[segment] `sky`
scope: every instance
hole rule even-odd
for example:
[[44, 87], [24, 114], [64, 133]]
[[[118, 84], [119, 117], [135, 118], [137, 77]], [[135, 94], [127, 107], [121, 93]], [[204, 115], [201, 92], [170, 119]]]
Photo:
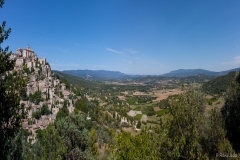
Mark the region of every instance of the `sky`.
[[179, 69], [204, 69], [212, 71], [222, 71], [235, 68], [240, 67], [240, 0], [234, 0], [229, 1], [225, 0], [67, 0], [5, 0], [5, 4], [0, 9], [0, 22], [6, 21], [6, 28], [10, 27], [12, 31], [9, 37], [1, 46], [2, 48], [8, 46], [10, 51], [15, 52], [17, 48], [25, 48], [29, 45], [34, 52], [41, 58], [45, 57], [50, 64], [53, 70], [75, 70], [79, 69], [100, 70], [119, 71], [126, 74], [157, 75], [162, 74]]

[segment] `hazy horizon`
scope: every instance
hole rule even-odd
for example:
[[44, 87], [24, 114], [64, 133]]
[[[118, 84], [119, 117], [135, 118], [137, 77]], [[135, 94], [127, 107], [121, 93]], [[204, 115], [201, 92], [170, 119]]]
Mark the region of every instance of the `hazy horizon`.
[[117, 1], [85, 1], [75, 0], [70, 2], [61, 0], [57, 1], [37, 1], [23, 0], [21, 1], [13, 0], [5, 2], [4, 7], [0, 10], [0, 14], [5, 16], [0, 17], [1, 21], [5, 20], [7, 23], [6, 28], [11, 27], [12, 31], [7, 41], [4, 42], [2, 46], [8, 45], [13, 53], [18, 48], [25, 48], [29, 45], [39, 57], [45, 57], [50, 64], [53, 70], [75, 70], [79, 69], [119, 71], [126, 74], [151, 75], [158, 75], [167, 73], [173, 70], [184, 69], [191, 69], [198, 68], [218, 72], [240, 67], [240, 23], [238, 20], [240, 13], [239, 7], [240, 1], [179, 1], [175, 0], [171, 1], [151, 1], [133, 0], [129, 1], [125, 0]]
[[[101, 70], [113, 72], [119, 72], [123, 73], [127, 75], [144, 75], [142, 76], [147, 75], [154, 76], [154, 75], [158, 76], [156, 75], [161, 75], [172, 72], [172, 71], [183, 70], [197, 70], [202, 68], [189, 69], [191, 68], [185, 69], [180, 68], [176, 70], [172, 70], [168, 72], [161, 74], [129, 74], [119, 71], [115, 70], [111, 70], [97, 69], [92, 69], [94, 70], [88, 69], [77, 69], [63, 70], [54, 70], [56, 71], [60, 71], [60, 72], [64, 71], [77, 70], [84, 70], [97, 71], [101, 71]], [[207, 70], [207, 71], [216, 72], [229, 71], [227, 70], [215, 71], [211, 70]], [[240, 68], [240, 67], [236, 67], [238, 68], [232, 68], [228, 70], [236, 69]], [[204, 70], [206, 69], [201, 69]]]

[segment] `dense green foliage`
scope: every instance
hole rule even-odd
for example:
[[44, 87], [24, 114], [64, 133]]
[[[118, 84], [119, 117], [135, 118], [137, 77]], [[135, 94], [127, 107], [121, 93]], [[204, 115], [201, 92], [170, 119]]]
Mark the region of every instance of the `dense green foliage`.
[[150, 116], [155, 115], [155, 111], [154, 111], [153, 107], [148, 107], [147, 116]]
[[232, 82], [226, 93], [225, 98], [225, 103], [222, 109], [222, 113], [225, 121], [225, 127], [227, 131], [227, 136], [232, 145], [236, 152], [239, 152], [240, 150], [240, 137], [239, 139], [240, 131], [240, 77], [239, 72], [238, 74], [235, 79], [237, 79], [236, 80]]
[[[171, 116], [170, 117], [166, 124], [169, 128], [168, 133], [165, 140], [162, 144], [161, 149], [165, 154], [160, 155], [163, 159], [167, 159], [171, 158], [175, 159], [179, 158], [186, 159], [205, 159], [208, 157], [215, 157], [217, 153], [232, 153], [231, 146], [225, 136], [222, 124], [222, 119], [214, 115], [221, 115], [215, 111], [213, 112], [216, 114], [212, 114], [208, 117], [205, 110], [205, 103], [204, 96], [198, 91], [194, 89], [190, 88], [185, 94], [180, 95], [176, 98], [171, 99], [171, 103], [169, 111]], [[206, 147], [210, 147], [209, 146], [209, 140], [212, 146], [210, 148], [214, 150], [214, 154], [211, 150], [206, 150]], [[219, 124], [214, 126], [216, 127], [213, 131], [213, 126], [216, 122]]]
[[169, 97], [166, 99], [164, 99], [160, 101], [157, 105], [160, 107], [158, 108], [164, 109], [165, 108], [169, 108], [170, 106], [169, 101]]
[[33, 94], [30, 93], [29, 96], [29, 101], [34, 103], [35, 104], [39, 104], [39, 102], [44, 101], [44, 100], [41, 95], [41, 92], [39, 91], [37, 91]]
[[37, 140], [32, 147], [27, 150], [29, 150], [25, 155], [27, 159], [53, 159], [51, 160], [58, 159], [64, 159], [64, 157], [67, 151], [67, 147], [64, 142], [64, 138], [60, 136], [59, 131], [51, 124], [49, 125], [48, 125], [47, 129], [38, 131], [38, 135]]
[[221, 94], [221, 93], [226, 91], [230, 83], [231, 83], [235, 76], [235, 72], [231, 72], [226, 75], [217, 77], [211, 80], [204, 84], [203, 84], [202, 88], [204, 92], [211, 94]]
[[[55, 125], [51, 124], [44, 130], [39, 130], [37, 136], [36, 142], [32, 145], [27, 144], [19, 151], [23, 151], [20, 159], [53, 159], [51, 160], [60, 159], [94, 159], [90, 151], [89, 144], [88, 131], [85, 126], [86, 122], [85, 117], [82, 115], [70, 114], [68, 117], [61, 118], [56, 121]], [[16, 154], [17, 150], [13, 150], [16, 152], [11, 152]], [[18, 143], [20, 144], [24, 142], [23, 141]]]
[[88, 147], [89, 143], [88, 131], [86, 128], [86, 117], [82, 115], [80, 115], [70, 114], [70, 115], [57, 121], [56, 125], [59, 130], [59, 135], [64, 138], [64, 142], [67, 147], [66, 159], [80, 159], [80, 157], [82, 157], [81, 159], [86, 159], [86, 158], [90, 159], [91, 155], [90, 151]]
[[57, 114], [56, 118], [59, 119], [65, 117], [67, 117], [69, 115], [69, 111], [67, 107], [66, 106], [62, 106], [64, 107], [60, 108], [58, 113]]
[[115, 155], [117, 158], [118, 159], [139, 159], [143, 160], [148, 159], [159, 159], [158, 157], [158, 153], [156, 152], [159, 145], [159, 143], [157, 135], [153, 133], [148, 133], [145, 131], [144, 130], [141, 134], [134, 137], [132, 137], [130, 133], [124, 132], [122, 132], [115, 137], [116, 145], [117, 146], [115, 146], [117, 150], [115, 154]]
[[88, 110], [87, 104], [87, 100], [85, 99], [81, 99], [83, 98], [79, 99], [75, 102], [75, 107], [79, 110], [85, 113], [87, 113], [89, 109]]
[[48, 106], [45, 104], [43, 104], [40, 110], [32, 113], [32, 117], [36, 119], [38, 119], [42, 116], [40, 115], [47, 115], [51, 114], [51, 110], [49, 110]]

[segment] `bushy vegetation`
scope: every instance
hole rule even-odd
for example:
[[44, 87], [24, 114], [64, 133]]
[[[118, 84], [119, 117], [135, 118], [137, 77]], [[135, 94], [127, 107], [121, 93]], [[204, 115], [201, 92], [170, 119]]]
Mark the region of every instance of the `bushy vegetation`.
[[51, 114], [51, 110], [49, 110], [48, 106], [45, 104], [43, 104], [40, 110], [32, 113], [32, 117], [38, 119], [42, 116], [40, 115], [47, 115]]
[[33, 94], [30, 93], [29, 96], [29, 101], [34, 103], [35, 104], [39, 104], [39, 102], [44, 101], [44, 100], [41, 95], [41, 92], [39, 91], [37, 91]]
[[161, 100], [159, 103], [156, 104], [160, 107], [158, 108], [164, 109], [165, 108], [169, 108], [170, 106], [169, 102], [169, 98]]
[[82, 98], [80, 99], [78, 99], [75, 103], [75, 107], [79, 110], [85, 113], [87, 113], [89, 110], [87, 106], [87, 100]]
[[236, 80], [232, 82], [227, 91], [225, 95], [225, 103], [221, 111], [223, 115], [224, 119], [225, 128], [227, 132], [227, 134], [226, 134], [234, 149], [237, 153], [240, 152], [240, 137], [239, 139], [240, 131], [240, 75], [238, 71], [238, 74], [235, 79], [237, 79]]
[[82, 115], [70, 114], [70, 115], [60, 119], [56, 121], [55, 125], [49, 124], [46, 130], [39, 130], [37, 140], [32, 146], [25, 146], [25, 158], [28, 159], [93, 159], [89, 146], [89, 142], [88, 131], [85, 126], [86, 121], [84, 116]]

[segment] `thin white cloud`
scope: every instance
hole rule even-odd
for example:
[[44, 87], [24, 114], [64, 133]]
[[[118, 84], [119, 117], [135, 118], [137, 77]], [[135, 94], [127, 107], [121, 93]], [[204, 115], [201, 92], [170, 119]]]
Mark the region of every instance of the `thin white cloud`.
[[124, 62], [126, 62], [130, 64], [132, 64], [132, 61], [124, 60]]
[[131, 49], [127, 49], [128, 52], [132, 54], [135, 54], [139, 52], [140, 51], [138, 51]]
[[75, 43], [74, 42], [75, 45], [80, 47], [82, 45]]
[[232, 61], [226, 62], [222, 62], [222, 64], [229, 65], [240, 65], [240, 56], [235, 56], [237, 57], [234, 57]]
[[110, 48], [106, 48], [107, 51], [108, 49], [108, 51], [120, 54], [122, 54], [122, 52], [114, 50]]
[[132, 61], [123, 60], [126, 62], [130, 64], [132, 64]]

